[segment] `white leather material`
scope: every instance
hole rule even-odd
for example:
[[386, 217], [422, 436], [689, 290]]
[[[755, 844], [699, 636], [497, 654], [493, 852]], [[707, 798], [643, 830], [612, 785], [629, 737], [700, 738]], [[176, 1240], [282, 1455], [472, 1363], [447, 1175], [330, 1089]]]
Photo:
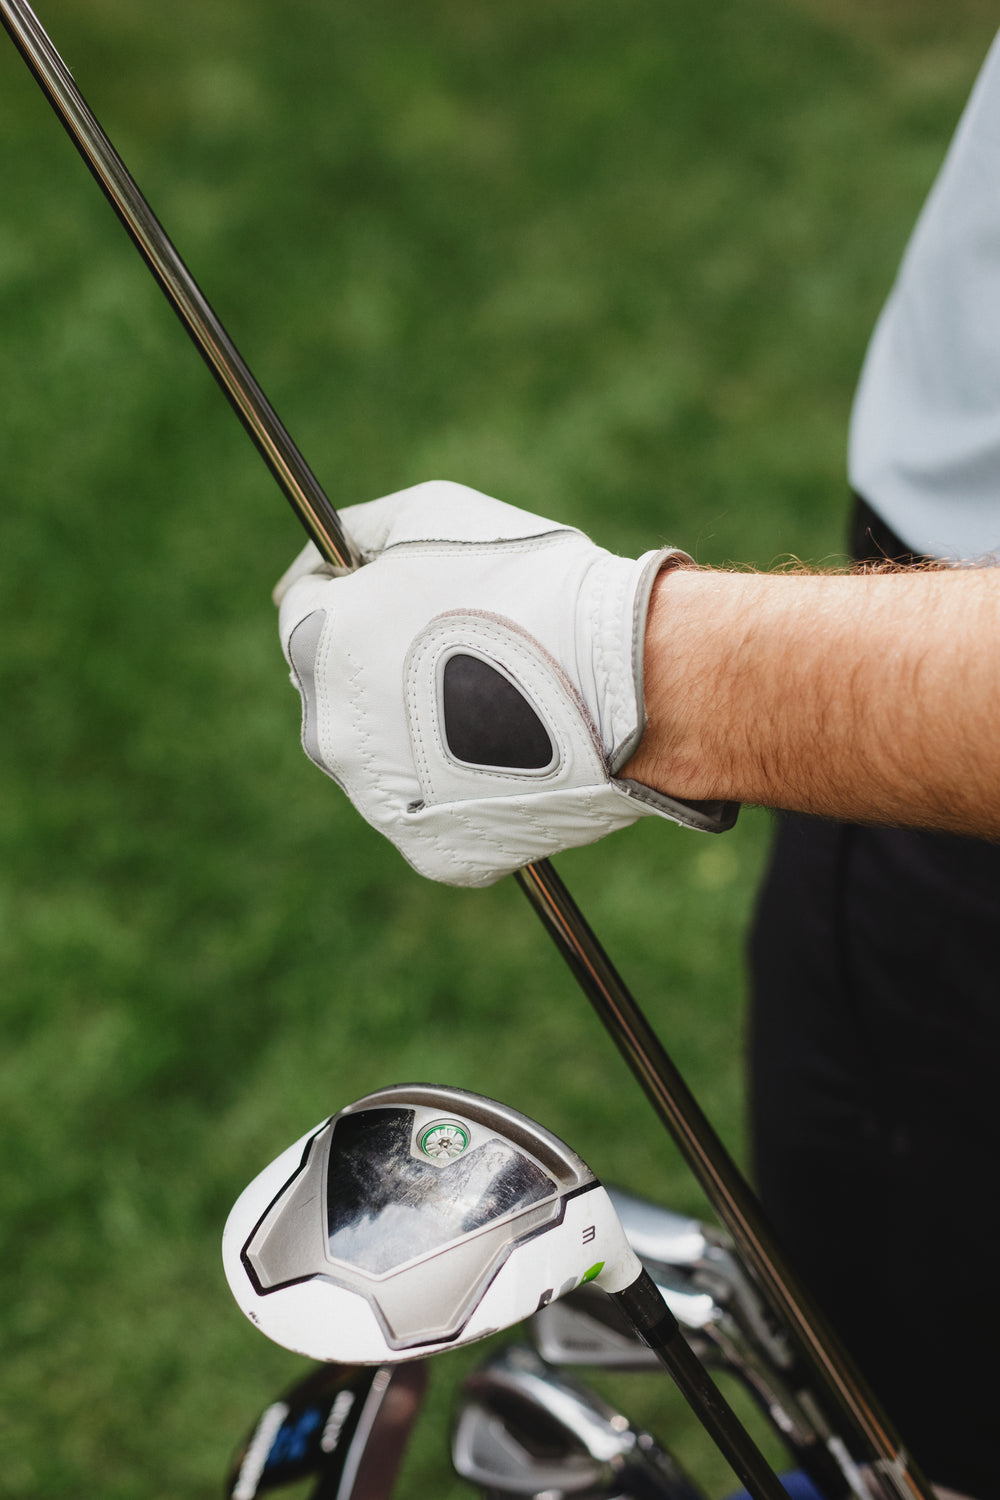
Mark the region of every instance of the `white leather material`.
[[[426, 806], [497, 796], [501, 797], [558, 788], [583, 788], [604, 778], [604, 760], [602, 747], [583, 701], [562, 669], [532, 638], [502, 616], [456, 611], [433, 619], [413, 642], [403, 667], [407, 715], [413, 758]], [[460, 761], [451, 751], [444, 728], [442, 674], [444, 665], [454, 654], [475, 655], [503, 673], [529, 701], [548, 732], [554, 750], [549, 765], [535, 769], [493, 767]]]
[[[643, 727], [642, 650], [649, 593], [658, 570], [688, 558], [670, 548], [634, 560], [614, 557], [580, 533], [452, 483], [432, 482], [343, 511], [342, 520], [366, 561], [354, 574], [329, 568], [310, 544], [275, 589], [282, 642], [303, 701], [303, 744], [308, 754], [344, 788], [366, 820], [390, 837], [417, 871], [450, 884], [479, 886], [558, 850], [590, 842], [653, 812], [709, 830], [730, 825], [732, 809], [685, 805], [615, 776], [637, 746]], [[458, 736], [446, 709], [446, 668], [457, 657], [463, 667], [485, 665], [485, 696], [461, 698], [472, 738]], [[523, 718], [534, 727], [533, 751], [524, 757], [515, 726]], [[452, 742], [492, 747], [459, 755]], [[489, 684], [503, 690], [494, 702]]]

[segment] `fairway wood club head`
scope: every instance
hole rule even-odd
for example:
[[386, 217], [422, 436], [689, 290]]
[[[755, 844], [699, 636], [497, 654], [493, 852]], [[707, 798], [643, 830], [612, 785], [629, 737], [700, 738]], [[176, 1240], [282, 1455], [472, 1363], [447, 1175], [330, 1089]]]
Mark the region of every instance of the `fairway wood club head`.
[[476, 1340], [514, 1324], [586, 1280], [619, 1292], [639, 1278], [642, 1267], [628, 1245], [608, 1196], [584, 1162], [556, 1137], [513, 1109], [465, 1091], [426, 1085], [404, 1085], [381, 1090], [343, 1109], [282, 1154], [250, 1184], [231, 1211], [223, 1239], [224, 1268], [237, 1301], [250, 1320], [273, 1341], [315, 1359], [364, 1364], [412, 1359]]
[[422, 1404], [427, 1378], [426, 1366], [419, 1362], [391, 1366], [323, 1365], [313, 1370], [260, 1415], [233, 1461], [225, 1490], [229, 1500], [250, 1500], [314, 1479], [308, 1500], [388, 1500], [412, 1425]]
[[656, 1500], [694, 1500], [698, 1493], [670, 1455], [648, 1434], [633, 1427], [619, 1411], [584, 1386], [550, 1369], [532, 1350], [515, 1344], [492, 1356], [462, 1383], [461, 1401], [453, 1431], [452, 1456], [456, 1472], [491, 1496], [507, 1495], [587, 1498], [627, 1495]]

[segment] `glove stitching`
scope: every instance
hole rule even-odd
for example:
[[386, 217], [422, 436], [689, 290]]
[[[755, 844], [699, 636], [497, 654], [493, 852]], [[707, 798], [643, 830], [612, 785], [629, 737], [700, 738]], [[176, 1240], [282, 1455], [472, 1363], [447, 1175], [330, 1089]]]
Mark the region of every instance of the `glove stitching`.
[[[447, 869], [455, 872], [451, 883], [481, 886], [490, 885], [505, 874], [564, 848], [581, 846], [627, 826], [651, 812], [609, 782], [584, 789], [565, 788], [540, 791], [515, 808], [502, 797], [487, 799], [490, 815], [487, 824], [499, 814], [502, 824], [491, 826], [489, 836], [483, 833], [483, 805], [455, 803], [429, 807], [412, 816], [419, 825], [409, 824], [414, 852], [401, 843], [400, 850], [415, 869], [431, 878], [448, 880]], [[560, 817], [552, 824], [554, 810], [570, 812], [569, 824]], [[508, 825], [516, 843], [502, 837], [503, 823]], [[460, 859], [454, 851], [456, 842], [466, 851]], [[441, 861], [436, 867], [433, 860], [435, 853]]]
[[328, 769], [339, 768], [336, 757], [331, 755], [328, 747], [332, 747], [332, 722], [329, 695], [325, 690], [321, 692], [320, 683], [325, 685], [327, 667], [331, 653], [333, 633], [328, 615], [327, 625], [320, 638], [314, 670], [314, 678], [316, 685], [317, 713], [317, 740], [319, 748]]
[[[489, 846], [494, 853], [499, 853], [510, 867], [513, 862], [515, 868], [518, 861], [523, 862], [523, 851], [519, 851], [511, 844], [498, 837], [494, 837], [491, 841]], [[466, 811], [455, 811], [455, 819], [466, 831], [471, 837], [473, 846], [483, 846], [484, 840], [481, 832], [477, 827]], [[512, 812], [518, 812], [518, 808], [513, 808]]]
[[620, 649], [623, 618], [633, 596], [637, 577], [637, 570], [634, 563], [627, 573], [623, 569], [618, 572], [618, 594], [614, 619], [616, 648], [612, 679], [616, 686], [616, 721], [614, 741], [616, 746], [635, 719], [634, 700], [634, 688], [630, 658], [622, 662]]
[[[609, 781], [594, 787], [556, 789], [573, 798], [575, 830], [580, 836], [567, 843], [565, 825], [557, 832], [553, 829], [548, 798], [552, 788], [515, 801], [509, 808], [510, 819], [521, 824], [520, 843], [510, 843], [499, 837], [491, 838], [488, 847], [506, 861], [508, 873], [564, 848], [592, 842], [637, 820], [646, 809], [629, 807], [628, 819], [623, 825], [624, 811], [613, 813], [601, 795], [605, 788], [618, 792]], [[449, 813], [459, 825], [466, 829], [474, 844], [487, 848], [481, 829], [471, 816], [462, 810], [462, 804], [449, 804]], [[532, 838], [536, 846], [534, 852], [526, 854], [522, 845], [526, 837]], [[482, 868], [495, 870], [495, 860]], [[627, 805], [630, 800], [626, 794], [619, 793]], [[538, 810], [545, 803], [545, 811]]]
[[[477, 868], [469, 860], [468, 855], [460, 855], [457, 850], [447, 843], [440, 834], [431, 834], [431, 840], [432, 846], [437, 852], [439, 856], [444, 856], [444, 865], [452, 870], [474, 876]], [[467, 827], [467, 832], [472, 832], [474, 845], [483, 843], [481, 836], [477, 838], [475, 830]]]
[[[606, 610], [600, 607], [609, 596], [613, 599], [617, 578], [606, 557], [595, 558], [589, 577], [589, 625], [590, 637], [594, 644], [595, 664], [598, 676], [598, 692], [599, 706], [602, 692], [606, 700], [607, 723], [601, 723], [601, 738], [606, 767], [612, 757], [617, 736], [617, 695], [614, 670], [609, 670], [607, 643], [602, 625]], [[610, 572], [610, 589], [605, 583], [605, 575]]]
[[513, 555], [538, 552], [542, 548], [579, 544], [582, 534], [571, 530], [518, 538], [471, 541], [436, 539], [413, 539], [390, 544], [376, 556], [375, 560], [399, 558], [418, 553], [423, 557], [436, 559], [454, 557], [456, 553], [472, 553]]
[[[372, 750], [373, 734], [369, 726], [374, 716], [366, 711], [365, 702], [366, 696], [363, 664], [344, 646], [344, 661], [347, 669], [343, 675], [346, 688], [344, 698], [354, 733], [357, 758], [369, 777], [369, 787], [363, 806], [360, 799], [357, 804], [368, 822], [377, 827], [380, 823], [391, 827], [398, 822], [398, 810], [383, 786], [378, 757]], [[325, 718], [332, 738], [332, 720], [327, 702]]]

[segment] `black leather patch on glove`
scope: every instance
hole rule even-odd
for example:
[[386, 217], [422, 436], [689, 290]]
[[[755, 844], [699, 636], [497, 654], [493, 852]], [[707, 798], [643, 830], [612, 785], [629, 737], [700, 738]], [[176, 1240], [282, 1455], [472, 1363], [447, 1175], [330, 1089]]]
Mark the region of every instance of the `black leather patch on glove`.
[[480, 657], [456, 654], [446, 661], [442, 678], [444, 729], [449, 751], [456, 759], [467, 764], [527, 770], [542, 770], [552, 763], [554, 752], [547, 730], [532, 706], [507, 677]]

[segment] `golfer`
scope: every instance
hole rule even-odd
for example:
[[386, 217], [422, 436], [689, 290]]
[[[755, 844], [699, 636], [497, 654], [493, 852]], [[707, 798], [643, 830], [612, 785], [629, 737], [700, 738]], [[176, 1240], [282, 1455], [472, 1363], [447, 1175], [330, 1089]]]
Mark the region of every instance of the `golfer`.
[[743, 802], [784, 810], [753, 936], [752, 1091], [757, 1181], [781, 1238], [934, 1481], [983, 1500], [1000, 1499], [994, 1394], [983, 1378], [1000, 1325], [1000, 1292], [993, 1266], [1000, 1129], [993, 1104], [1000, 1044], [996, 950], [1000, 919], [1000, 629], [1000, 212], [1000, 45], [993, 45], [871, 342], [855, 404], [850, 445], [854, 570], [771, 574], [698, 568], [681, 549], [656, 545], [636, 561], [611, 556], [575, 530], [453, 484], [430, 482], [342, 513], [368, 565], [340, 577], [308, 547], [277, 587], [283, 646], [303, 702], [303, 746], [422, 874], [457, 885], [484, 885], [527, 863], [655, 815], [707, 832], [725, 832]]

